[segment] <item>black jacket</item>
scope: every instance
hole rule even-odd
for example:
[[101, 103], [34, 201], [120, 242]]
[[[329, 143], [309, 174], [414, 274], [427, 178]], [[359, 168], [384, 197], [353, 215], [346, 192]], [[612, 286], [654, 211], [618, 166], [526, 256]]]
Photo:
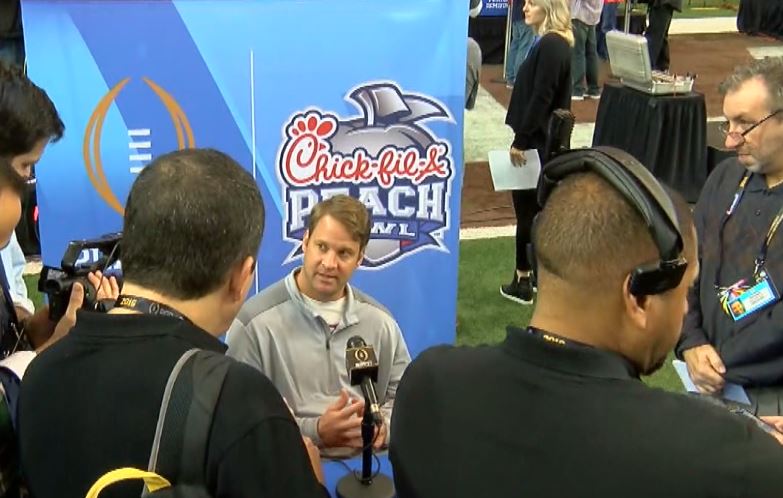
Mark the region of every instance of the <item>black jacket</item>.
[[[95, 480], [107, 471], [128, 466], [147, 469], [149, 457], [165, 383], [174, 364], [185, 351], [196, 348], [222, 352], [226, 347], [202, 330], [176, 318], [144, 315], [108, 315], [80, 311], [75, 327], [68, 336], [41, 354], [28, 368], [22, 386], [20, 420], [20, 445], [23, 470], [33, 498], [83, 497]], [[249, 366], [234, 362], [227, 374], [215, 412], [204, 465], [207, 487], [214, 497], [301, 497], [328, 496], [314, 477], [298, 427], [277, 391], [268, 379]], [[141, 485], [134, 482], [115, 485], [102, 494], [103, 498], [140, 496]]]
[[505, 121], [512, 129], [515, 135], [513, 146], [520, 150], [538, 149], [539, 155], [543, 158], [549, 119], [554, 109], [570, 109], [571, 99], [571, 48], [563, 37], [554, 33], [548, 33], [539, 39], [531, 49], [529, 54], [520, 67], [517, 75]]
[[559, 346], [520, 329], [511, 329], [502, 345], [474, 348], [436, 347], [421, 354], [408, 368], [397, 391], [390, 454], [399, 498], [549, 497], [662, 498], [781, 497], [783, 493], [783, 447], [744, 418], [701, 400], [644, 386], [626, 360], [612, 353], [580, 345]]
[[[713, 344], [727, 368], [725, 377], [728, 381], [752, 386], [783, 385], [783, 305], [780, 301], [736, 322], [723, 311], [714, 288], [717, 272], [719, 285], [728, 286], [742, 279], [752, 279], [755, 261], [772, 221], [783, 205], [783, 185], [769, 190], [764, 179], [761, 175], [752, 175], [736, 210], [721, 231], [720, 226], [746, 170], [733, 158], [721, 163], [711, 174], [704, 186], [694, 212], [695, 222], [699, 240], [700, 274], [696, 285], [689, 294], [689, 308], [676, 354], [681, 357], [685, 350], [704, 344]], [[766, 268], [779, 292], [783, 289], [783, 228], [774, 237], [768, 250]]]

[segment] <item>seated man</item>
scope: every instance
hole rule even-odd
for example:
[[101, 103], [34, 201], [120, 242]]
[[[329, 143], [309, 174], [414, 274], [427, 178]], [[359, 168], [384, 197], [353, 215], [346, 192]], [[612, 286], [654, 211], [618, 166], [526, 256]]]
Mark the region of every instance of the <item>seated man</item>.
[[362, 448], [360, 426], [364, 405], [359, 386], [351, 387], [345, 365], [346, 342], [356, 334], [375, 348], [379, 363], [377, 390], [385, 422], [376, 440], [376, 447], [386, 444], [397, 385], [410, 359], [400, 328], [387, 310], [369, 297], [348, 284], [351, 275], [361, 263], [370, 235], [371, 218], [365, 206], [358, 200], [339, 194], [316, 205], [311, 213], [308, 229], [303, 239], [303, 264], [286, 277], [252, 298], [243, 306], [228, 334], [229, 355], [250, 364], [268, 376], [290, 405], [303, 433], [322, 448]]
[[[132, 187], [125, 208], [122, 248], [123, 294], [109, 313], [79, 312], [76, 325], [67, 336], [38, 356], [31, 364], [22, 383], [19, 438], [23, 469], [32, 495], [38, 498], [84, 497], [92, 484], [106, 472], [123, 467], [148, 468], [164, 388], [174, 365], [185, 352], [195, 348], [221, 353], [226, 347], [217, 339], [228, 327], [244, 301], [253, 278], [264, 221], [263, 201], [254, 179], [227, 155], [212, 150], [188, 149], [158, 157], [140, 173]], [[203, 467], [203, 479], [210, 497], [306, 497], [327, 495], [314, 476], [313, 467], [320, 469], [317, 450], [311, 449], [312, 465], [298, 428], [279, 394], [263, 375], [241, 363], [226, 359], [230, 364], [212, 420]], [[143, 486], [134, 481], [113, 486], [111, 496], [139, 497]]]
[[[687, 205], [678, 198], [676, 210], [654, 178], [637, 162], [635, 170], [647, 174], [629, 176], [623, 194], [605, 179], [613, 176], [616, 184], [624, 166], [617, 161], [609, 171], [583, 167], [601, 152], [580, 150], [566, 153], [544, 167], [540, 200], [546, 200], [533, 232], [539, 291], [529, 328], [510, 327], [504, 343], [476, 348], [441, 346], [424, 352], [411, 364], [398, 389], [390, 453], [398, 497], [625, 497], [779, 497], [783, 488], [783, 447], [751, 420], [700, 399], [646, 387], [639, 378], [661, 367], [677, 340], [687, 308], [686, 293], [698, 274], [696, 235]], [[645, 175], [649, 191], [637, 180]]]

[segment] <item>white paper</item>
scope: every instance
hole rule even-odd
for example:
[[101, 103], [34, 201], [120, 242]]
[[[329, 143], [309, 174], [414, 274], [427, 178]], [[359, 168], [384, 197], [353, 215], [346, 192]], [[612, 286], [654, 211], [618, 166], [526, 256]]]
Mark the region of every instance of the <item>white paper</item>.
[[519, 190], [536, 189], [541, 169], [541, 163], [537, 150], [533, 149], [524, 151], [526, 160], [525, 164], [519, 167], [513, 165], [510, 159], [510, 155], [509, 150], [494, 150], [489, 152], [488, 158], [495, 191]]
[[[722, 391], [719, 396], [724, 399], [743, 404], [750, 405], [751, 403], [743, 387], [737, 384], [730, 383], [726, 383]], [[692, 380], [687, 369], [687, 364], [680, 360], [673, 360], [672, 363], [686, 391], [694, 393], [699, 392]]]

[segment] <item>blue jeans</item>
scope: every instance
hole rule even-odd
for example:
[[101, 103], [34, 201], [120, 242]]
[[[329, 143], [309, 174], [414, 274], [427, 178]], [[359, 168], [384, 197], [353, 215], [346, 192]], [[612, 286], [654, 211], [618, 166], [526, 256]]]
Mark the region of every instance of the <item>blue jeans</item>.
[[587, 93], [590, 95], [597, 95], [601, 92], [598, 83], [598, 59], [596, 49], [596, 27], [588, 25], [576, 19], [572, 19], [573, 31], [575, 40], [575, 44], [572, 50], [572, 64], [571, 68], [573, 88], [572, 89], [572, 95], [577, 96], [583, 96], [585, 93], [585, 78], [587, 85]]
[[520, 66], [526, 57], [535, 39], [535, 34], [532, 28], [522, 21], [514, 21], [512, 24], [512, 34], [506, 59], [505, 76], [506, 82], [513, 85]]
[[613, 30], [617, 29], [617, 15], [618, 3], [604, 3], [601, 16], [600, 24], [600, 28], [597, 32], [597, 52], [600, 57], [605, 60], [609, 60], [608, 48], [606, 42], [606, 33]]

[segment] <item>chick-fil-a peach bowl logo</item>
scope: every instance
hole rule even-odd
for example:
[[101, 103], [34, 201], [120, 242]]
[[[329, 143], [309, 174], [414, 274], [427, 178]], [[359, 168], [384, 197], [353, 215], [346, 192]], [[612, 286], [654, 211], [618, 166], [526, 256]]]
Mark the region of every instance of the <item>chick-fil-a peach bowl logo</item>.
[[434, 98], [420, 94], [403, 92], [396, 83], [383, 81], [364, 84], [349, 92], [345, 99], [359, 108], [360, 114], [345, 118], [318, 108], [310, 108], [294, 113], [283, 127], [283, 141], [277, 156], [278, 172], [283, 189], [285, 215], [283, 238], [294, 245], [288, 261], [301, 257], [301, 244], [312, 209], [320, 201], [338, 194], [345, 194], [356, 198], [366, 205], [372, 216], [371, 239], [365, 251], [364, 267], [382, 268], [418, 251], [429, 250], [448, 251], [442, 240], [452, 221], [449, 205], [454, 167], [451, 143], [436, 136], [423, 124], [431, 119], [454, 122], [446, 107]]

